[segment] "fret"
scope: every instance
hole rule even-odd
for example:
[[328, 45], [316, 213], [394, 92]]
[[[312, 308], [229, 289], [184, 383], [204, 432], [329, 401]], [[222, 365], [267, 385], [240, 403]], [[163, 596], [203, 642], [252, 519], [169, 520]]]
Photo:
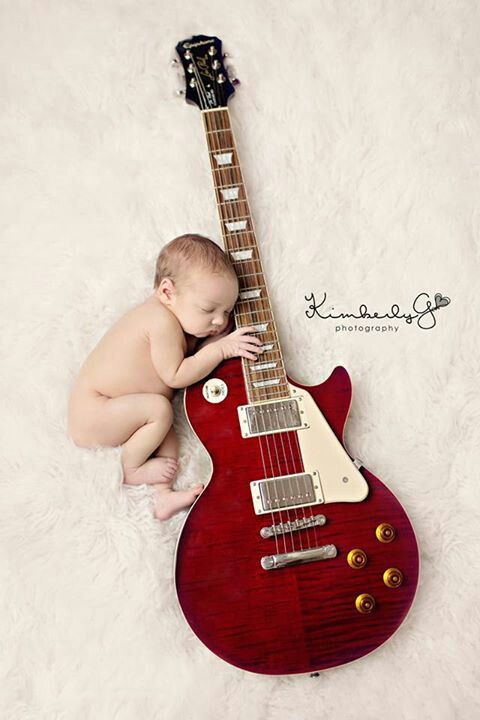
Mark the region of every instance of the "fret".
[[[266, 288], [266, 285], [264, 284], [258, 284], [258, 285], [245, 288], [241, 288], [241, 291], [244, 290], [246, 291], [261, 290]], [[265, 297], [264, 297], [260, 299], [268, 300], [267, 299], [269, 298]], [[255, 273], [255, 275], [258, 274], [262, 274], [260, 273]]]
[[221, 147], [215, 149], [209, 150], [211, 149], [208, 150], [209, 154], [216, 154], [230, 152], [232, 153], [236, 151], [236, 147], [225, 147], [221, 146]]
[[[227, 207], [232, 207], [232, 205], [237, 204], [245, 204], [248, 210], [248, 203], [246, 199], [244, 198], [236, 198], [228, 201], [224, 201], [218, 202], [217, 200], [217, 206], [220, 207], [224, 206]], [[251, 216], [247, 214], [246, 218], [247, 217], [251, 218]]]
[[259, 272], [244, 274], [238, 274], [237, 272], [237, 277], [240, 279], [242, 279], [255, 276], [259, 276], [263, 277], [263, 272]]
[[[259, 308], [259, 309], [242, 312], [238, 313], [235, 310], [235, 317], [250, 316], [256, 313], [263, 312], [268, 313], [268, 312], [272, 313], [270, 308]], [[263, 322], [263, 320], [259, 320], [259, 322]], [[267, 320], [268, 323], [272, 320]], [[268, 302], [268, 299], [264, 299], [267, 300]], [[247, 301], [242, 301], [245, 302]]]
[[226, 132], [232, 132], [231, 129], [227, 128], [223, 129], [217, 130], [206, 130], [207, 135], [210, 134], [216, 134]]
[[213, 171], [216, 172], [222, 172], [226, 170], [240, 169], [240, 165], [229, 165], [228, 168], [213, 168]]
[[221, 185], [217, 185], [216, 188], [217, 189], [221, 190], [226, 189], [234, 188], [238, 187], [243, 186], [243, 183], [236, 183], [238, 184]]
[[251, 216], [249, 215], [244, 215], [246, 216], [241, 216], [233, 218], [230, 219], [234, 220], [247, 220], [251, 219]]

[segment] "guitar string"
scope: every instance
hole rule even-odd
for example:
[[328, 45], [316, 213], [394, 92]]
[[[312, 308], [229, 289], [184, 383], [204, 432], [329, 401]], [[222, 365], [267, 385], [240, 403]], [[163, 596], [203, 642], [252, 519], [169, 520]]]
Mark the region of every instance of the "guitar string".
[[[273, 510], [270, 483], [267, 482], [264, 487], [267, 489], [267, 502], [270, 507], [270, 518], [273, 535], [275, 539], [275, 547], [278, 556], [279, 553], [279, 547], [276, 529], [275, 516]], [[224, 236], [224, 245], [228, 250], [228, 243], [223, 231], [224, 221], [220, 209], [218, 192], [216, 186], [215, 172], [212, 173], [218, 214], [222, 232], [222, 236]], [[268, 477], [265, 464], [265, 459], [261, 442], [260, 445], [260, 454], [262, 459], [263, 475], [264, 479]], [[214, 72], [216, 91], [216, 97], [219, 98], [217, 76]], [[219, 113], [222, 133], [224, 130], [222, 112]], [[213, 171], [215, 168], [211, 154], [209, 151], [210, 165]], [[284, 551], [287, 552], [287, 547], [285, 541], [285, 537], [283, 534], [283, 539]], [[210, 143], [206, 134], [208, 148], [210, 152]], [[225, 97], [223, 92], [221, 100], [225, 104]], [[207, 121], [207, 128], [209, 121], [208, 116], [205, 116]], [[272, 461], [270, 456], [270, 466], [272, 466]], [[280, 513], [280, 521], [282, 524], [282, 517]]]
[[[283, 543], [284, 553], [288, 552], [288, 548], [286, 537], [285, 527], [290, 528], [290, 537], [292, 550], [296, 549], [291, 526], [290, 510], [281, 508], [282, 497], [278, 498], [278, 488], [282, 487], [283, 483], [275, 482], [275, 479], [281, 472], [277, 446], [275, 442], [274, 445], [278, 470], [276, 473], [272, 456], [272, 450], [267, 435], [260, 435], [256, 438], [262, 459], [262, 463], [264, 471], [264, 479], [267, 480], [264, 487], [267, 489], [267, 496], [271, 514], [272, 530], [274, 537], [278, 537], [277, 527], [280, 527], [280, 533]], [[219, 112], [219, 117], [215, 117], [215, 122], [218, 118], [221, 124], [221, 129], [224, 133], [231, 132], [233, 141], [233, 133], [230, 126], [225, 127], [224, 120], [224, 112]], [[227, 219], [232, 220], [239, 216], [235, 213], [231, 218], [230, 209], [227, 205]], [[267, 432], [265, 417], [261, 414], [260, 416], [263, 427], [263, 432]], [[269, 466], [270, 469], [268, 473], [265, 466], [265, 454], [268, 454]], [[247, 363], [246, 380], [247, 378], [247, 388], [250, 381], [248, 373], [249, 367]], [[278, 524], [274, 513], [274, 509], [278, 512], [279, 520]], [[222, 221], [222, 226], [225, 221], [221, 212], [218, 212]], [[274, 493], [275, 502], [272, 502], [272, 488]], [[283, 512], [285, 512], [287, 517], [287, 523], [284, 519]], [[215, 136], [214, 144], [217, 144], [217, 136]], [[238, 246], [233, 236], [234, 246]], [[229, 168], [229, 176], [233, 174]], [[231, 142], [232, 147], [235, 147], [235, 143]], [[247, 300], [249, 308], [251, 303]], [[228, 248], [228, 241], [225, 243]]]
[[[263, 476], [262, 480], [267, 480], [264, 487], [266, 489], [267, 501], [270, 511], [271, 527], [273, 535], [275, 541], [276, 553], [279, 554], [279, 548], [278, 535], [276, 529], [278, 524], [274, 512], [274, 503], [272, 502], [271, 485], [268, 481], [268, 475], [266, 467], [264, 450], [261, 442], [257, 436], [257, 441], [261, 456], [263, 471]], [[228, 251], [228, 241], [224, 234], [224, 221], [218, 201], [219, 200], [215, 172], [213, 174], [214, 185], [218, 212], [222, 230], [222, 235], [224, 235], [224, 244]], [[219, 113], [215, 113], [214, 117], [205, 116], [207, 130], [211, 119], [215, 125], [217, 119], [220, 119], [220, 128], [223, 133], [226, 129], [223, 122], [223, 111]], [[283, 516], [280, 509], [279, 516], [279, 526], [281, 530], [284, 548], [284, 552], [287, 552], [287, 546], [285, 538]], [[271, 468], [273, 473], [273, 465], [269, 446], [267, 445]], [[213, 159], [209, 151], [210, 164], [213, 171], [215, 170]], [[217, 96], [219, 96], [216, 75], [214, 75], [216, 84]], [[210, 145], [208, 135], [207, 136], [207, 145], [210, 152]], [[217, 135], [215, 135], [214, 146], [217, 147]], [[225, 103], [226, 100], [224, 96], [221, 100]], [[231, 170], [229, 170], [229, 176], [231, 176]], [[248, 390], [248, 381], [247, 383], [247, 392]]]
[[[278, 540], [278, 535], [276, 531], [277, 523], [274, 512], [274, 505], [271, 490], [271, 484], [267, 481], [264, 486], [266, 490], [266, 500], [269, 507], [271, 526], [275, 543], [276, 551], [278, 555], [280, 551]], [[263, 470], [263, 479], [268, 479], [268, 475], [267, 471], [263, 446], [260, 441], [259, 446]], [[218, 207], [218, 192], [215, 180], [215, 173], [212, 172], [213, 176], [215, 193], [217, 200], [217, 209], [219, 213], [219, 217], [222, 228], [222, 236], [223, 234], [223, 219]], [[204, 119], [207, 131], [209, 128], [210, 118], [206, 113]], [[209, 153], [210, 164], [213, 172], [215, 169], [213, 159], [211, 154]], [[287, 547], [284, 535], [282, 535], [284, 548], [284, 551], [287, 552]], [[283, 528], [283, 517], [280, 510], [280, 528]], [[270, 466], [273, 467], [271, 456], [269, 451]], [[207, 144], [210, 150], [208, 139], [208, 135], [206, 135], [207, 139]], [[224, 237], [226, 247], [228, 248], [228, 243]]]
[[[277, 433], [269, 434], [258, 437], [263, 458], [263, 437], [267, 447], [271, 467], [275, 477], [282, 474], [280, 457], [279, 456], [279, 448], [276, 435]], [[288, 468], [288, 455], [285, 449], [283, 437], [283, 432], [278, 433], [282, 451], [281, 454], [285, 460], [286, 468], [286, 481], [281, 485], [286, 485], [293, 500], [293, 491], [291, 474], [294, 474], [297, 488], [297, 493], [299, 493], [299, 485], [298, 474], [295, 474], [295, 462], [291, 442], [291, 432], [286, 433], [288, 440], [290, 455], [292, 462], [292, 468]], [[222, 131], [226, 133], [230, 132], [233, 141], [226, 143], [233, 148], [237, 153], [233, 136], [233, 131], [228, 122], [225, 128], [224, 119], [221, 112], [220, 117], [222, 125]], [[292, 549], [295, 550], [295, 540], [293, 536], [290, 511], [287, 507], [286, 511], [288, 520], [287, 527], [290, 532]], [[270, 446], [269, 437], [273, 444], [277, 461], [278, 472], [275, 474], [274, 465], [272, 461], [272, 452]], [[302, 523], [299, 523], [298, 506], [294, 504], [293, 511], [295, 515], [295, 527], [300, 528]], [[304, 527], [308, 526], [304, 503], [300, 509], [303, 514]], [[298, 443], [298, 437], [297, 432], [294, 433], [297, 444], [298, 457], [302, 457]], [[297, 537], [300, 544], [300, 549], [303, 549], [302, 535], [301, 531]], [[228, 220], [233, 219], [230, 215], [228, 206], [226, 205], [226, 212]], [[281, 412], [283, 415], [284, 426], [286, 426], [286, 421], [285, 408]], [[308, 533], [308, 527], [306, 527], [307, 531], [307, 541], [310, 548], [310, 539]], [[283, 518], [281, 515], [280, 525], [284, 534], [283, 525]], [[263, 425], [263, 430], [265, 433], [266, 427], [264, 418], [262, 415]], [[314, 526], [315, 544], [317, 544], [315, 526]], [[283, 533], [284, 545], [286, 549], [285, 537]], [[240, 184], [244, 187], [243, 178]], [[223, 149], [215, 147], [214, 150], [218, 150]], [[253, 268], [248, 267], [247, 270], [253, 270]], [[286, 501], [285, 496], [280, 499]], [[216, 146], [216, 140], [212, 141]], [[238, 204], [232, 202], [232, 206]], [[266, 485], [269, 487], [270, 483]], [[226, 119], [228, 120], [228, 114]], [[250, 302], [248, 304], [250, 308]]]
[[[274, 477], [280, 473], [275, 474], [274, 465], [272, 461], [272, 454], [270, 446], [270, 441], [272, 442], [275, 449], [275, 453], [277, 460], [277, 464], [279, 472], [281, 473], [281, 465], [279, 457], [276, 433], [269, 435], [259, 436], [259, 442], [263, 460], [263, 438], [265, 439], [271, 466]], [[233, 140], [233, 130], [228, 122], [225, 128], [224, 119], [222, 112], [219, 115], [221, 123], [221, 130], [224, 132], [230, 132]], [[310, 536], [308, 529], [307, 517], [305, 513], [305, 506], [302, 502], [302, 508], [304, 524], [306, 531], [306, 538], [310, 548]], [[288, 478], [291, 474], [288, 468], [288, 458], [283, 441], [283, 433], [279, 433], [283, 453], [287, 466], [287, 476]], [[295, 550], [295, 541], [293, 537], [290, 513], [287, 508], [288, 526], [291, 537], [292, 549]], [[291, 444], [290, 433], [287, 432], [290, 454], [292, 460], [293, 470], [295, 472], [295, 462], [293, 456], [293, 452]], [[285, 535], [283, 517], [280, 511], [280, 525], [282, 532], [284, 542], [284, 546], [286, 549]], [[315, 545], [317, 545], [316, 531], [313, 517], [313, 513], [311, 509], [310, 519], [311, 517], [313, 521], [313, 528], [315, 539]], [[301, 452], [299, 446], [297, 432], [294, 432], [297, 445], [298, 456], [301, 458]], [[294, 505], [295, 518], [297, 527], [299, 526], [298, 517], [298, 509], [296, 505]], [[297, 536], [299, 540], [301, 549], [303, 549], [302, 532]], [[234, 219], [230, 215], [228, 209], [227, 205], [227, 220]], [[227, 144], [236, 150], [234, 140], [233, 142]], [[291, 477], [287, 481], [290, 486], [290, 493], [291, 491]], [[298, 476], [296, 480], [298, 490], [299, 490], [298, 481]], [[243, 178], [240, 184], [244, 187]], [[271, 483], [267, 483], [268, 490]], [[215, 121], [217, 118], [217, 113], [215, 113]], [[284, 501], [287, 498], [281, 497]], [[214, 148], [219, 150], [224, 148]], [[264, 430], [266, 430], [265, 423], [264, 424]], [[247, 384], [249, 383], [249, 379], [247, 379]], [[221, 219], [223, 220], [222, 215], [220, 215]], [[231, 182], [235, 182], [235, 180], [231, 180]], [[250, 306], [250, 302], [248, 302], [249, 308]], [[227, 116], [228, 121], [228, 114], [225, 113]], [[232, 205], [236, 204], [238, 203], [232, 203]], [[249, 267], [248, 270], [253, 269]], [[286, 419], [284, 414], [284, 420]]]
[[[273, 465], [268, 434], [263, 436], [256, 436], [259, 444], [264, 470], [265, 478], [268, 477], [266, 472], [264, 456], [262, 444], [262, 438], [264, 436], [269, 456], [271, 470], [275, 473]], [[203, 82], [194, 61], [193, 65], [198, 87], [203, 91], [203, 97], [199, 98], [201, 103], [206, 105], [205, 99], [206, 95], [206, 91], [203, 87]], [[275, 519], [273, 513], [270, 491], [270, 484], [268, 481], [266, 484], [269, 503], [271, 508], [271, 512], [273, 529], [273, 535], [277, 541], [277, 536]], [[278, 451], [278, 447], [274, 433], [270, 437], [273, 443], [279, 472], [281, 473], [281, 466]], [[284, 458], [285, 458], [287, 469], [288, 482], [292, 483], [291, 475], [288, 470], [288, 458], [285, 452], [285, 448], [282, 437], [283, 433], [279, 433]], [[221, 125], [221, 132], [230, 132], [233, 140], [233, 131], [231, 127], [225, 126], [222, 110], [219, 114]], [[288, 526], [291, 537], [292, 549], [296, 549], [292, 531], [292, 524], [290, 518], [289, 510], [286, 509], [288, 520]], [[281, 510], [279, 510], [280, 518], [280, 527], [281, 527], [285, 551], [287, 547], [285, 537], [285, 533], [283, 519]], [[293, 470], [295, 470], [295, 460], [294, 460], [290, 437], [291, 433], [287, 432], [291, 459], [292, 459]], [[301, 454], [298, 439], [298, 433], [294, 431], [295, 438], [297, 443], [297, 450], [301, 460]], [[229, 215], [229, 205], [224, 205], [227, 209], [227, 218], [232, 220], [236, 218]], [[223, 233], [223, 222], [225, 222], [218, 206], [220, 220], [222, 221], [222, 235]], [[306, 522], [305, 505], [302, 506], [304, 523]], [[209, 153], [212, 170], [215, 169], [213, 163], [209, 146]], [[297, 508], [295, 505], [296, 526], [298, 527], [298, 519]], [[215, 80], [217, 88], [217, 98], [219, 94], [218, 84], [215, 75]], [[301, 533], [299, 537], [301, 549], [303, 548]], [[208, 131], [208, 117], [205, 113], [206, 125]], [[265, 421], [262, 416], [264, 432], [266, 430]], [[236, 151], [235, 144], [236, 143], [232, 142], [232, 149]], [[296, 479], [297, 485], [297, 491], [299, 491], [298, 480], [298, 475]], [[230, 178], [230, 183], [236, 182], [236, 179]], [[250, 314], [253, 314], [250, 308], [250, 301], [247, 301], [250, 309]], [[313, 524], [314, 533], [316, 538], [315, 524]], [[215, 147], [213, 151], [224, 149]], [[308, 528], [305, 529], [309, 541]], [[229, 204], [236, 207], [237, 202]], [[216, 194], [217, 192], [216, 183], [214, 183]], [[249, 382], [249, 378], [247, 376], [247, 386]], [[290, 493], [292, 493], [292, 488], [290, 485]], [[241, 185], [244, 186], [242, 177]], [[230, 175], [232, 169], [228, 169]], [[287, 420], [284, 413], [284, 421]], [[278, 553], [278, 541], [276, 543]], [[214, 174], [214, 180], [216, 180], [215, 172]], [[262, 310], [263, 313], [269, 310]], [[311, 514], [310, 518], [313, 518], [313, 514]], [[219, 205], [218, 200], [217, 196], [217, 205]], [[208, 134], [207, 136], [207, 145], [208, 143]], [[258, 262], [256, 258], [254, 262]], [[259, 314], [259, 311], [254, 312]], [[236, 216], [238, 219], [238, 212]], [[282, 499], [285, 500], [284, 496]]]
[[[271, 452], [270, 448], [269, 437], [273, 443], [279, 469], [281, 473], [281, 467], [278, 450], [277, 433], [263, 436], [271, 459]], [[238, 152], [236, 149], [236, 144], [234, 138], [233, 130], [229, 121], [227, 109], [222, 112], [226, 115], [227, 125], [225, 128], [224, 119], [221, 112], [220, 117], [222, 124], [222, 130], [230, 133], [232, 137], [232, 142], [227, 144], [235, 150], [238, 160]], [[292, 493], [292, 485], [291, 472], [288, 468], [288, 455], [285, 451], [283, 436], [284, 433], [280, 432], [279, 437], [280, 443], [282, 447], [282, 454], [285, 459], [287, 466], [286, 472], [288, 477], [287, 484], [290, 485], [290, 493]], [[291, 432], [286, 433], [288, 440], [289, 448], [292, 461], [292, 469], [295, 476], [295, 480], [297, 488], [297, 492], [299, 492], [299, 485], [298, 474], [295, 474], [295, 464], [291, 441]], [[310, 548], [310, 538], [307, 516], [305, 512], [305, 504], [302, 503], [301, 510], [306, 531], [306, 537], [308, 544]], [[313, 530], [315, 541], [315, 546], [318, 545], [316, 532], [314, 515], [312, 506], [311, 506], [309, 519]], [[298, 456], [301, 460], [301, 452], [299, 444], [298, 435], [298, 431], [293, 431], [297, 447]], [[298, 527], [298, 508], [294, 505], [295, 518]], [[298, 537], [300, 544], [300, 548], [303, 549], [302, 535], [301, 531]], [[257, 270], [257, 268], [250, 267], [250, 261], [249, 259], [247, 270]], [[259, 262], [262, 266], [260, 254], [258, 260], [252, 258], [252, 262]], [[285, 417], [285, 408], [282, 411], [285, 426], [286, 415]], [[228, 210], [228, 206], [224, 206], [227, 208], [227, 215], [229, 220], [234, 218], [231, 218]], [[257, 312], [267, 313], [270, 311], [262, 309], [262, 311], [254, 311]], [[290, 515], [287, 509], [287, 514], [290, 528]], [[295, 543], [292, 535], [292, 546], [295, 550]], [[245, 189], [242, 176], [240, 185]], [[261, 274], [264, 278], [263, 267], [261, 267]], [[260, 436], [260, 443], [262, 443], [262, 436]], [[241, 168], [239, 162], [237, 167]], [[237, 205], [236, 202], [231, 205]], [[250, 310], [250, 301], [248, 304]], [[273, 462], [271, 464], [273, 471]], [[260, 320], [264, 321], [265, 317]], [[266, 429], [264, 423], [264, 430]]]

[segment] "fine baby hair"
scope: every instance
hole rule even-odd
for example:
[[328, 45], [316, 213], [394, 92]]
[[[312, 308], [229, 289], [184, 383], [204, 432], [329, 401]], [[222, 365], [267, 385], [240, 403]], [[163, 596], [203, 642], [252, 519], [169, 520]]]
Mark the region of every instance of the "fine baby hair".
[[198, 234], [185, 234], [175, 238], [164, 246], [160, 252], [156, 261], [154, 283], [154, 290], [158, 287], [163, 277], [168, 277], [175, 281], [193, 269], [200, 268], [209, 270], [213, 273], [225, 273], [237, 278], [235, 270], [226, 253], [214, 242], [208, 238]]

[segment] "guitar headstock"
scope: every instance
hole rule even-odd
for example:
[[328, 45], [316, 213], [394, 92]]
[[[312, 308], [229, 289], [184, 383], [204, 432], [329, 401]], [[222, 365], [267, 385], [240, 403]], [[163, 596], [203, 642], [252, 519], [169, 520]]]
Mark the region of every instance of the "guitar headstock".
[[184, 70], [186, 87], [185, 92], [186, 100], [197, 105], [202, 110], [226, 107], [229, 98], [235, 91], [223, 62], [222, 43], [220, 39], [214, 36], [198, 35], [182, 41], [175, 46]]

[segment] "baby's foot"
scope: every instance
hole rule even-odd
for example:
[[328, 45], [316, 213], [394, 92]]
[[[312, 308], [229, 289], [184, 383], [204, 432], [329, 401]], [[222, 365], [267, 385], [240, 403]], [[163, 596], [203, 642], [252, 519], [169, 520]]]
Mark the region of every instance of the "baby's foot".
[[176, 458], [156, 457], [146, 461], [145, 463], [137, 468], [124, 468], [124, 483], [131, 485], [164, 483], [171, 483], [175, 478], [178, 465]]
[[173, 491], [170, 487], [163, 485], [154, 485], [154, 502], [155, 506], [154, 515], [157, 519], [162, 520], [168, 519], [181, 510], [190, 506], [203, 489], [203, 484], [196, 484], [192, 489], [185, 491]]

